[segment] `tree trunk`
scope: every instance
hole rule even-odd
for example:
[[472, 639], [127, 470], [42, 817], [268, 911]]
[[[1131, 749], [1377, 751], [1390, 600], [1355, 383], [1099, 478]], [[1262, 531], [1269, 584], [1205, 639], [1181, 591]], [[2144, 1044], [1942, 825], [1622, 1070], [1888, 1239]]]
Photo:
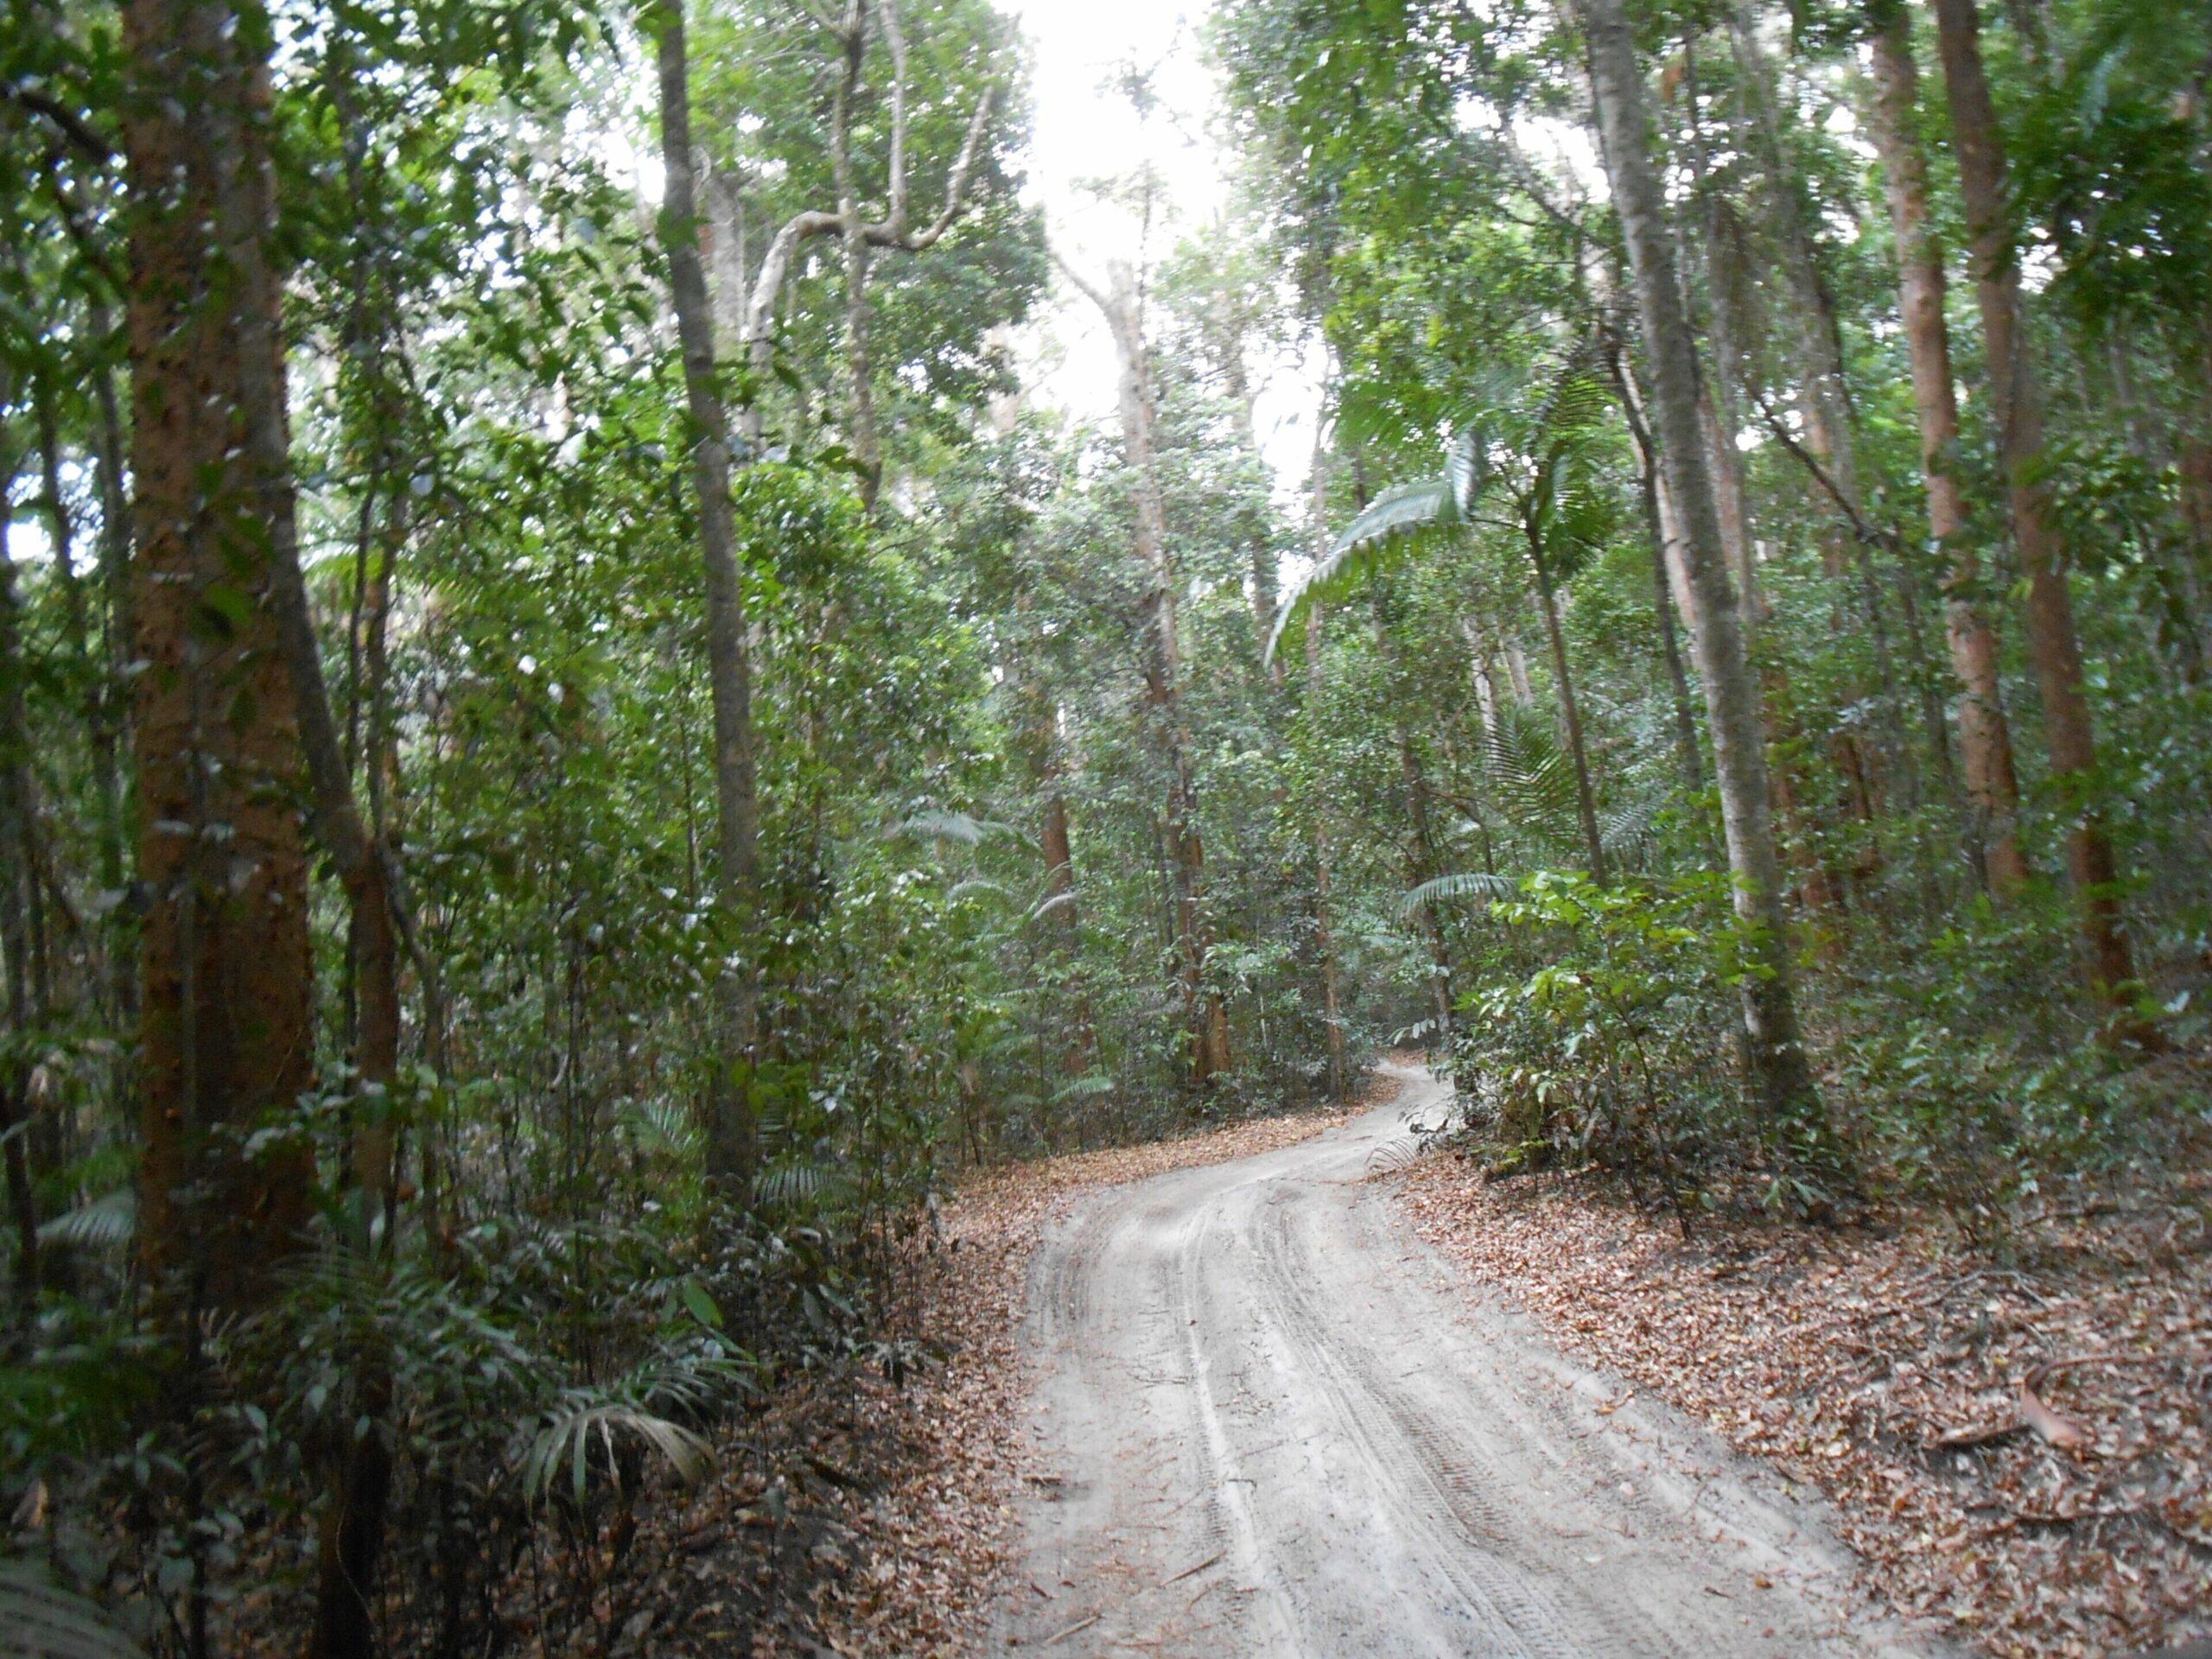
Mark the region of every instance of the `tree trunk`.
[[1758, 970], [1742, 979], [1744, 1045], [1753, 1093], [1771, 1133], [1792, 1154], [1818, 1165], [1841, 1161], [1800, 1036], [1779, 867], [1770, 812], [1758, 697], [1745, 655], [1726, 567], [1699, 416], [1700, 371], [1682, 305], [1658, 176], [1650, 155], [1643, 85], [1621, 0], [1586, 0], [1585, 14], [1592, 79], [1612, 192], [1630, 251], [1647, 357], [1652, 366], [1654, 425], [1672, 496], [1682, 522], [1685, 558], [1700, 616], [1694, 643], [1713, 736], [1724, 825], [1738, 915], [1758, 930], [1752, 950]]
[[[1341, 1101], [1348, 1096], [1350, 1074], [1339, 1001], [1339, 987], [1332, 932], [1331, 849], [1325, 808], [1315, 810], [1313, 834], [1316, 948], [1319, 961], [1332, 1101]], [[1306, 694], [1309, 719], [1318, 709], [1321, 691], [1320, 638], [1325, 613], [1317, 604], [1306, 628]], [[1320, 513], [1320, 474], [1316, 467], [1316, 537], [1326, 546], [1325, 518]]]
[[[34, 798], [24, 691], [27, 677], [16, 568], [0, 532], [0, 969], [7, 983], [6, 1026], [14, 1056], [0, 1067], [0, 1135], [5, 1138], [5, 1178], [10, 1217], [18, 1234], [15, 1281], [19, 1326], [29, 1331], [35, 1316], [39, 1281], [37, 1213], [28, 1161], [29, 1061], [24, 1043], [33, 1019], [28, 909], [35, 865], [30, 851]], [[6, 434], [0, 430], [0, 527], [11, 517], [15, 457], [5, 452]], [[8, 371], [0, 364], [0, 409], [6, 404]]]
[[[1373, 626], [1377, 648], [1390, 678], [1386, 689], [1414, 838], [1414, 849], [1408, 870], [1409, 889], [1421, 887], [1441, 873], [1430, 811], [1430, 790], [1395, 683], [1402, 671], [1385, 586], [1371, 588]], [[1419, 907], [1421, 929], [1430, 955], [1430, 990], [1435, 1039], [1432, 1052], [1442, 1054], [1448, 1066], [1454, 1052], [1451, 960], [1438, 909], [1433, 901], [1424, 899]]]
[[1179, 649], [1173, 573], [1167, 555], [1167, 529], [1155, 457], [1154, 410], [1135, 272], [1118, 260], [1110, 266], [1109, 289], [1103, 294], [1069, 274], [1105, 315], [1116, 345], [1120, 367], [1118, 396], [1125, 453], [1135, 490], [1136, 550], [1147, 578], [1145, 677], [1147, 699], [1170, 772], [1166, 835], [1175, 887], [1175, 928], [1186, 1027], [1191, 1041], [1190, 1080], [1193, 1089], [1204, 1090], [1230, 1065], [1225, 1004], [1204, 982], [1212, 931], [1205, 915], [1204, 850], [1197, 823], [1197, 800], [1179, 702]]
[[1606, 885], [1608, 877], [1577, 702], [1573, 692], [1554, 586], [1539, 543], [1532, 536], [1528, 545], [1551, 652], [1560, 712], [1576, 778], [1578, 814], [1589, 861], [1591, 878], [1600, 887]]
[[1957, 474], [1959, 423], [1945, 313], [1946, 281], [1942, 251], [1929, 220], [1926, 164], [1916, 138], [1917, 80], [1908, 11], [1898, 3], [1876, 22], [1872, 47], [1877, 92], [1869, 114], [1881, 158], [1899, 266], [1900, 310], [1907, 340], [1931, 537], [1949, 556], [1943, 583], [1946, 631], [1953, 668], [1961, 690], [1957, 715], [1968, 798], [1977, 817], [1985, 880], [2000, 896], [2016, 890], [2028, 874], [2015, 830], [2019, 792], [1999, 681], [1996, 640], [1974, 593], [1981, 577]]
[[2094, 991], [2122, 1008], [2133, 1001], [2135, 974], [2119, 900], [2117, 861], [2094, 791], [2094, 741], [2061, 541], [2050, 512], [2044, 465], [2041, 396], [2022, 315], [2018, 264], [2010, 229], [2005, 164], [1980, 51], [1975, 0], [1934, 0], [1954, 137], [1970, 237], [1990, 379], [2000, 433], [2014, 537], [2029, 583], [2028, 641], [2040, 693], [2051, 771], [2070, 821], [2068, 836], [2069, 872], [2080, 904], [2087, 975]]
[[268, 220], [267, 69], [247, 51], [255, 35], [230, 5], [198, 0], [131, 0], [124, 16], [130, 93], [124, 103], [131, 200], [130, 301], [137, 532], [131, 603], [135, 631], [134, 730], [140, 817], [138, 869], [151, 899], [142, 928], [143, 1117], [140, 1248], [149, 1276], [175, 1287], [175, 1313], [188, 1320], [198, 1306], [248, 1307], [262, 1298], [276, 1261], [296, 1247], [308, 1216], [314, 1170], [306, 1147], [288, 1142], [260, 1159], [242, 1154], [239, 1133], [265, 1116], [284, 1117], [315, 1082], [313, 979], [305, 844], [294, 792], [301, 757], [293, 689], [286, 666], [261, 465], [249, 449], [248, 410], [282, 364], [252, 360], [249, 346], [274, 333], [237, 282], [234, 226], [245, 204], [248, 233]]
[[1679, 645], [1668, 556], [1669, 516], [1662, 510], [1660, 462], [1623, 353], [1609, 329], [1607, 358], [1628, 420], [1637, 462], [1639, 496], [1652, 551], [1656, 614], [1673, 710], [1674, 737], [1686, 794], [1694, 797], [1703, 792], [1702, 766], [1689, 685]]
[[[717, 893], [731, 925], [741, 937], [752, 927], [759, 905], [758, 819], [751, 725], [750, 670], [744, 600], [736, 558], [727, 416], [716, 386], [712, 316], [698, 245], [684, 25], [680, 4], [662, 11], [657, 54], [662, 110], [661, 144], [666, 181], [659, 233], [669, 260], [694, 441], [693, 462], [705, 582], [717, 810]], [[758, 1041], [758, 979], [750, 966], [726, 969], [719, 988], [721, 1047], [710, 1086], [707, 1178], [726, 1203], [743, 1206], [750, 1198], [758, 1156], [749, 1080]]]

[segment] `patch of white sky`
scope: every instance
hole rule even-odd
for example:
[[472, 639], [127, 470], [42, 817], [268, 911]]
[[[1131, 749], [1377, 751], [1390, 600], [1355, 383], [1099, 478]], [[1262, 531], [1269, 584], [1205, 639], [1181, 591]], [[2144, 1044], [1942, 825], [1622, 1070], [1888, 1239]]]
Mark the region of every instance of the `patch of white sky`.
[[[1055, 253], [1103, 290], [1109, 260], [1154, 270], [1185, 238], [1200, 238], [1229, 209], [1230, 161], [1219, 143], [1219, 92], [1204, 48], [1206, 7], [1185, 0], [999, 0], [1028, 42], [1034, 103], [1026, 199], [1042, 212]], [[1056, 271], [1050, 298], [1016, 340], [1023, 391], [1032, 405], [1057, 409], [1073, 420], [1113, 425], [1118, 372], [1111, 335], [1095, 306]], [[1286, 503], [1304, 495], [1321, 381], [1318, 346], [1306, 342], [1249, 354], [1259, 443]], [[1122, 85], [1132, 70], [1147, 80], [1151, 106], [1141, 116]], [[1130, 199], [1136, 180], [1148, 173], [1154, 184], [1148, 213]]]

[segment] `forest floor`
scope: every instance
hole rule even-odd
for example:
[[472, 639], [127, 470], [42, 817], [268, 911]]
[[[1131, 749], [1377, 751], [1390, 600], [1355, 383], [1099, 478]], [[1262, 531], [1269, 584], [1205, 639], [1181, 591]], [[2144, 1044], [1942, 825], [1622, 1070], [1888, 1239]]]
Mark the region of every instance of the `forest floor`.
[[1992, 1655], [2097, 1656], [2212, 1635], [2212, 1173], [2201, 1157], [2181, 1160], [2186, 1174], [2024, 1223], [1996, 1254], [1967, 1250], [1937, 1217], [1893, 1214], [1877, 1225], [1827, 1230], [1701, 1223], [1692, 1235], [1572, 1174], [1491, 1181], [1475, 1160], [1438, 1152], [1404, 1171], [1397, 1199], [1418, 1232], [1462, 1268], [1478, 1298], [1510, 1298], [1567, 1351], [1602, 1363], [1635, 1399], [1663, 1401], [1836, 1508], [1835, 1530], [1860, 1559], [1860, 1579], [1893, 1608]]

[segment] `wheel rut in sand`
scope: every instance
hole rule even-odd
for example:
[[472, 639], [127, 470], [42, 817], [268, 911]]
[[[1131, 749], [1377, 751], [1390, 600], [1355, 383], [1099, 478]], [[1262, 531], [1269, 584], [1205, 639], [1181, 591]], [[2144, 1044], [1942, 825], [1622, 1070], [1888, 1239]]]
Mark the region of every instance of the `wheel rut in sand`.
[[1611, 1405], [1621, 1389], [1562, 1355], [1523, 1319], [1469, 1293], [1390, 1211], [1367, 1172], [1441, 1096], [1427, 1072], [1407, 1071], [1398, 1101], [1282, 1150], [1090, 1194], [1052, 1226], [1033, 1267], [1024, 1344], [1038, 1366], [1029, 1425], [1033, 1471], [1022, 1487], [1023, 1559], [996, 1611], [988, 1640], [995, 1650], [1046, 1644], [1057, 1655], [1500, 1656], [1503, 1658], [1864, 1656], [1930, 1652], [1866, 1611], [1815, 1501], [1789, 1497], [1696, 1425], [1645, 1401]]

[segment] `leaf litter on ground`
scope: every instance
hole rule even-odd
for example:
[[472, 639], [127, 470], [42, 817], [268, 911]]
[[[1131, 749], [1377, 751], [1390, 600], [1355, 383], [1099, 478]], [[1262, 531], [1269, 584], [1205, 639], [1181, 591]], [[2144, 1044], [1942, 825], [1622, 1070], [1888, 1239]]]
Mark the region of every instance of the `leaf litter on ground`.
[[1640, 1210], [1584, 1173], [1493, 1180], [1476, 1159], [1439, 1150], [1398, 1173], [1398, 1199], [1415, 1229], [1480, 1285], [1506, 1294], [1566, 1349], [1707, 1424], [1741, 1452], [1828, 1496], [1869, 1588], [1896, 1608], [1991, 1655], [2088, 1659], [2212, 1635], [2212, 1185], [2203, 1172], [2080, 1212], [2024, 1218], [2003, 1261], [1967, 1251], [1938, 1217], [1897, 1212], [1866, 1226], [1824, 1230], [1707, 1220], [1685, 1240], [1671, 1221]]

